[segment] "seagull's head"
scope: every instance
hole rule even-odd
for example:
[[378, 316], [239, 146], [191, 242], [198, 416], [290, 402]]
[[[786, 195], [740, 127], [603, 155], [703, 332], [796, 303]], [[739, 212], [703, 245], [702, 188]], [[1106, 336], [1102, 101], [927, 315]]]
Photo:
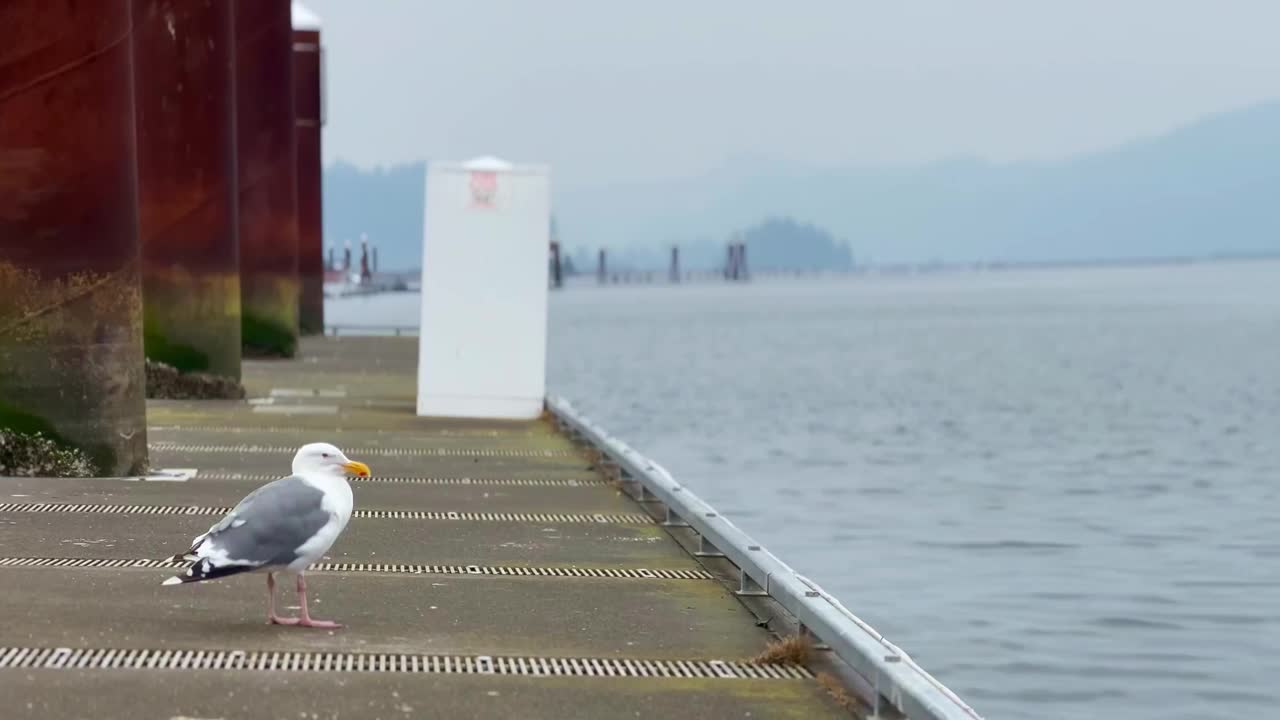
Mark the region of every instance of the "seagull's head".
[[330, 443], [311, 443], [300, 447], [292, 462], [292, 472], [297, 473], [320, 473], [336, 475], [350, 474], [359, 477], [370, 477], [370, 469], [365, 463], [349, 460], [340, 449]]

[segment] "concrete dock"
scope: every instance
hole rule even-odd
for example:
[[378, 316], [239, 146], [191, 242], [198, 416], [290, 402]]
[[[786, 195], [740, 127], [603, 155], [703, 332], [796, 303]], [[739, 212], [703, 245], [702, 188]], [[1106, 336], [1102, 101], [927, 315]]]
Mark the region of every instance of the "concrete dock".
[[[293, 361], [245, 361], [243, 378], [252, 401], [148, 401], [147, 416], [152, 469], [196, 469], [189, 480], [0, 478], [0, 715], [6, 718], [702, 718], [818, 718], [851, 716], [805, 667], [746, 663], [771, 641], [759, 606], [734, 594], [738, 582], [715, 559], [695, 558], [687, 541], [613, 484], [592, 453], [575, 444], [549, 420], [524, 423], [415, 418], [416, 338], [341, 338], [305, 339]], [[267, 625], [263, 580], [257, 573], [189, 586], [160, 587], [175, 567], [164, 562], [256, 486], [287, 473], [294, 449], [317, 439], [329, 441], [372, 468], [374, 478], [353, 482], [356, 515], [325, 561], [308, 575], [313, 614], [348, 626], [336, 632]], [[294, 606], [291, 583], [284, 582], [283, 606]]]

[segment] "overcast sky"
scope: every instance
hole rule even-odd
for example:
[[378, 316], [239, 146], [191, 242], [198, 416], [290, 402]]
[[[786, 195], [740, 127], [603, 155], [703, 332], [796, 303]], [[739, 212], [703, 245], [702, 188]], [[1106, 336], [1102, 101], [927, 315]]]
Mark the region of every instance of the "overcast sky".
[[963, 155], [999, 161], [1064, 157], [1172, 129], [1203, 116], [1280, 97], [1280, 0], [644, 0], [310, 0], [306, 4], [323, 18], [329, 78], [325, 157], [367, 166], [423, 159], [464, 159], [479, 154], [550, 163], [561, 187], [695, 174], [742, 155], [815, 165], [907, 164]]

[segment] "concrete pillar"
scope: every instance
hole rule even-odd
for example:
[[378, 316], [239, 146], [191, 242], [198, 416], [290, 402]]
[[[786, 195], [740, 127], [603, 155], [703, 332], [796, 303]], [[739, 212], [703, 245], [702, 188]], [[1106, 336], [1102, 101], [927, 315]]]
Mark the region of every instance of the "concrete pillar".
[[295, 354], [299, 329], [298, 235], [291, 9], [289, 0], [235, 0], [237, 138], [242, 334], [243, 349], [247, 355], [291, 357]]
[[23, 432], [38, 432], [88, 453], [99, 473], [117, 475], [140, 471], [147, 459], [142, 338], [142, 306], [139, 261], [136, 166], [130, 37], [131, 20], [129, 0], [101, 0], [77, 3], [46, 0], [7, 0], [0, 7], [0, 427]]
[[147, 357], [186, 372], [200, 371], [240, 379], [241, 333], [235, 134], [233, 18], [231, 0], [133, 0], [134, 36], [134, 88], [138, 146], [138, 198], [143, 267], [145, 349]]
[[292, 40], [297, 173], [299, 271], [301, 286], [300, 311], [300, 330], [303, 335], [322, 334], [324, 330], [322, 185], [321, 130], [323, 124], [321, 43], [320, 18], [295, 1], [292, 5]]

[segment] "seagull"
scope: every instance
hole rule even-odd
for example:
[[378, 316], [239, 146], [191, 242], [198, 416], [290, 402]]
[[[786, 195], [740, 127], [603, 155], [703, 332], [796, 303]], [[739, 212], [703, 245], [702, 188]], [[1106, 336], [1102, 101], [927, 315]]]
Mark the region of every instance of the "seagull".
[[[266, 572], [268, 595], [268, 623], [332, 629], [342, 627], [336, 622], [313, 619], [308, 610], [304, 570], [327, 552], [349, 521], [353, 507], [352, 492], [345, 475], [368, 477], [371, 469], [363, 463], [349, 460], [341, 450], [329, 443], [311, 443], [300, 448], [292, 461], [292, 475], [274, 481], [253, 491], [207, 532], [194, 539], [189, 550], [169, 559], [173, 562], [194, 562], [183, 574], [167, 578], [162, 585], [188, 584], [248, 572]], [[277, 572], [296, 572], [296, 588], [300, 603], [301, 617], [280, 617], [275, 612], [275, 576]]]

